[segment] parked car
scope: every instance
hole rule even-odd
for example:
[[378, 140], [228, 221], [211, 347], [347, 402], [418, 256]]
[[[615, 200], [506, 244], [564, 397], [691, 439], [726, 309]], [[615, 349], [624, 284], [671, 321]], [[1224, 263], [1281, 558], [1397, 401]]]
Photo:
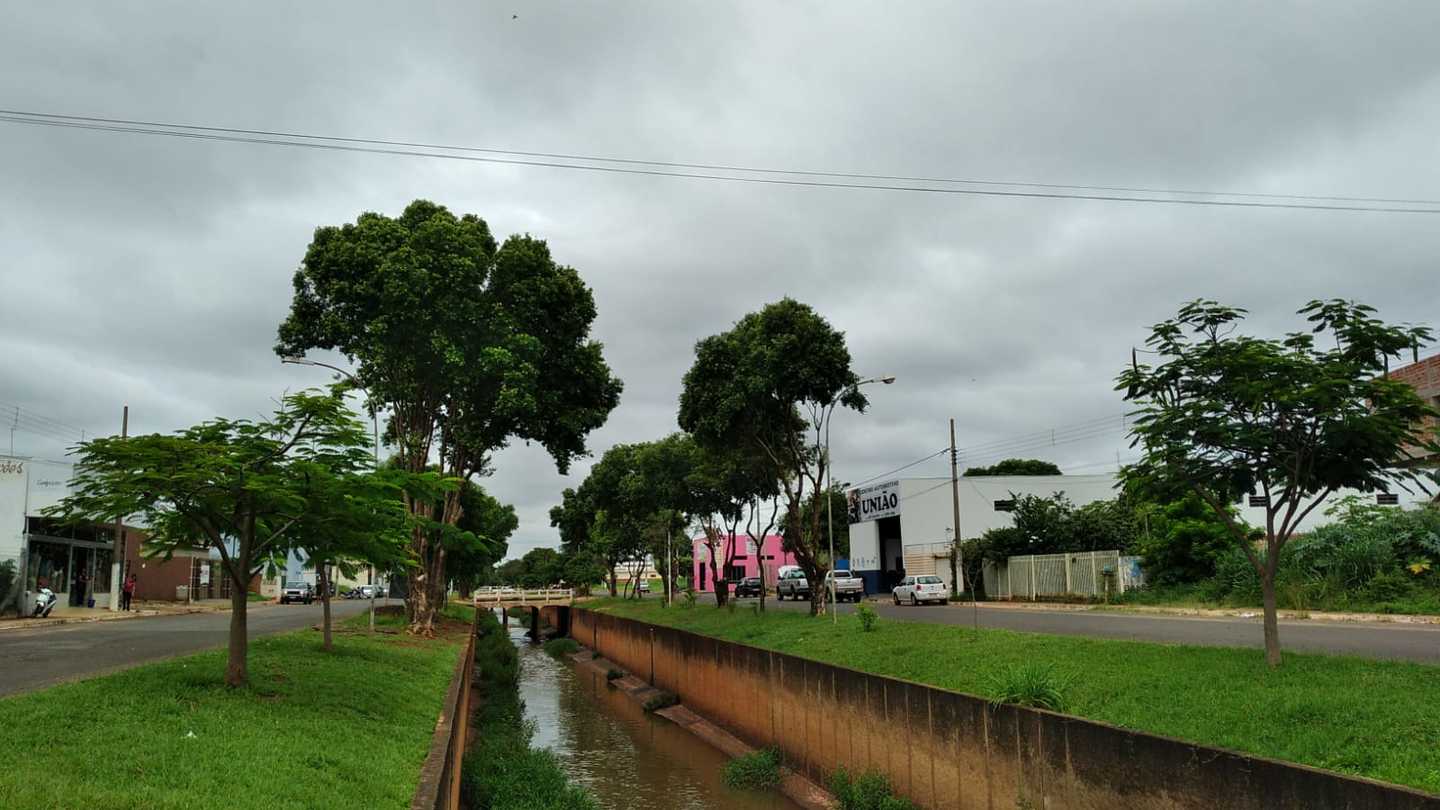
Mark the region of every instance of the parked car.
[[785, 571], [778, 580], [776, 588], [777, 594], [777, 599], [782, 601], [788, 597], [794, 600], [809, 599], [811, 590], [808, 582], [803, 571], [797, 568]]
[[855, 576], [849, 570], [827, 571], [825, 588], [827, 600], [829, 596], [832, 579], [836, 601], [850, 601], [859, 602], [865, 597], [865, 585], [863, 579]]
[[746, 577], [739, 581], [735, 587], [734, 594], [737, 598], [754, 597], [762, 596], [763, 586], [759, 577]]
[[345, 593], [345, 598], [350, 599], [357, 599], [370, 600], [372, 597], [379, 598], [380, 594], [380, 589], [374, 585], [360, 585]]
[[649, 593], [651, 589], [649, 579], [639, 579], [636, 586], [638, 593]]
[[311, 584], [304, 582], [287, 584], [281, 591], [280, 598], [280, 604], [288, 604], [292, 602], [301, 602], [309, 606], [314, 600], [315, 594]]
[[920, 576], [907, 576], [892, 591], [895, 604], [899, 605], [903, 602], [907, 602], [912, 605], [918, 605], [924, 602], [936, 602], [942, 604], [948, 603], [948, 589], [940, 577], [933, 575], [922, 575]]

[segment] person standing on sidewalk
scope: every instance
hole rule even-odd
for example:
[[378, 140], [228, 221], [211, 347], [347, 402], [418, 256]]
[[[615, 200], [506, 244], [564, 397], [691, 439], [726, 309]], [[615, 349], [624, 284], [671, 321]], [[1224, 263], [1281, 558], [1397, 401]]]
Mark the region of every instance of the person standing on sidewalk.
[[126, 611], [130, 611], [134, 592], [136, 585], [136, 577], [132, 571], [127, 576], [123, 584], [122, 589], [121, 610]]

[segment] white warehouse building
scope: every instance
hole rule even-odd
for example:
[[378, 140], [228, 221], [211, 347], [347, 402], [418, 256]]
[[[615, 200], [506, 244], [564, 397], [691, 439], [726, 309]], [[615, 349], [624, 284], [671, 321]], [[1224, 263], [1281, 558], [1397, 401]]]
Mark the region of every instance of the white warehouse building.
[[[850, 568], [865, 581], [867, 594], [887, 593], [908, 571], [921, 574], [937, 574], [949, 584], [951, 577], [948, 564], [937, 561], [948, 556], [953, 536], [954, 516], [951, 480], [947, 477], [897, 479], [848, 491]], [[1033, 476], [967, 476], [958, 479], [960, 539], [975, 539], [988, 530], [1014, 525], [1009, 507], [1015, 497], [1029, 495], [1048, 498], [1060, 492], [1077, 507], [1119, 495], [1116, 474]], [[1393, 495], [1366, 495], [1372, 501], [1411, 509], [1430, 500], [1425, 492]], [[1325, 509], [1352, 492], [1335, 493], [1304, 520], [1302, 530], [1329, 522]], [[1241, 517], [1252, 526], [1265, 525], [1265, 507], [1247, 502], [1236, 505]]]
[[[905, 576], [905, 569], [931, 565], [936, 553], [947, 553], [953, 537], [954, 518], [951, 478], [903, 478], [852, 490], [848, 493], [851, 570], [865, 580], [867, 594], [885, 593]], [[1012, 526], [1013, 520], [1007, 503], [1020, 495], [1050, 496], [1061, 492], [1076, 506], [1116, 497], [1116, 477], [1107, 474], [1059, 476], [984, 476], [960, 477], [958, 484], [960, 507], [960, 535], [962, 539], [977, 538], [989, 529]], [[949, 568], [933, 570], [949, 582]]]

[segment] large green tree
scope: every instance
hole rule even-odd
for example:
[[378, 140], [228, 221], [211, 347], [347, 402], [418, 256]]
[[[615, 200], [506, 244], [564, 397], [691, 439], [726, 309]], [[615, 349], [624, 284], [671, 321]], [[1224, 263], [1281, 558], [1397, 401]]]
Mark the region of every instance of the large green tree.
[[828, 569], [820, 509], [805, 518], [803, 509], [809, 494], [822, 489], [829, 466], [822, 449], [824, 420], [836, 405], [862, 411], [867, 403], [859, 389], [844, 336], [808, 306], [787, 297], [743, 318], [730, 330], [698, 342], [694, 362], [684, 377], [678, 420], [706, 452], [748, 452], [766, 463], [784, 498], [786, 519], [785, 544], [812, 583], [812, 615], [822, 608], [823, 589], [818, 587]]
[[[437, 460], [445, 475], [467, 481], [488, 471], [493, 454], [514, 438], [537, 442], [550, 453], [561, 473], [585, 450], [585, 436], [603, 423], [617, 403], [621, 388], [603, 359], [601, 345], [588, 337], [596, 313], [592, 293], [574, 269], [556, 263], [543, 240], [514, 235], [498, 246], [485, 221], [471, 214], [458, 217], [435, 203], [417, 199], [397, 218], [365, 212], [354, 223], [318, 228], [294, 278], [294, 298], [289, 315], [279, 327], [278, 355], [299, 355], [310, 349], [337, 350], [355, 364], [357, 381], [368, 393], [370, 407], [390, 414], [386, 438], [396, 447], [402, 468], [419, 474]], [[446, 547], [417, 525], [429, 519], [454, 527], [464, 511], [459, 490], [446, 495], [438, 510], [431, 501], [407, 499], [406, 508], [419, 519], [411, 538], [407, 609], [411, 632], [429, 635], [446, 589]]]
[[435, 496], [443, 485], [435, 476], [419, 476], [389, 483], [347, 474], [363, 465], [369, 453], [369, 436], [338, 394], [303, 393], [285, 397], [277, 414], [261, 420], [214, 419], [170, 435], [99, 438], [80, 444], [72, 493], [51, 512], [70, 520], [104, 522], [134, 516], [150, 529], [150, 543], [166, 556], [201, 545], [219, 554], [224, 575], [230, 580], [232, 599], [226, 684], [237, 687], [248, 683], [247, 593], [250, 580], [269, 565], [282, 564], [288, 551], [304, 544], [299, 534], [319, 522], [351, 532], [362, 521], [378, 520], [383, 533], [400, 485], [413, 493]]
[[[1428, 328], [1386, 325], [1369, 306], [1346, 301], [1312, 301], [1299, 311], [1311, 328], [1271, 340], [1240, 332], [1246, 311], [1199, 299], [1183, 306], [1175, 317], [1155, 325], [1146, 343], [1155, 362], [1133, 362], [1118, 378], [1119, 389], [1140, 408], [1131, 433], [1143, 456], [1129, 471], [1144, 485], [1189, 488], [1221, 518], [1261, 580], [1266, 660], [1272, 668], [1281, 664], [1275, 582], [1282, 550], [1305, 518], [1336, 490], [1382, 491], [1417, 480], [1415, 470], [1397, 468], [1409, 446], [1436, 450], [1435, 436], [1426, 434], [1422, 420], [1435, 414], [1408, 384], [1386, 378], [1389, 363], [1430, 340]], [[1264, 498], [1263, 546], [1258, 547], [1232, 513], [1232, 505], [1249, 495]]]

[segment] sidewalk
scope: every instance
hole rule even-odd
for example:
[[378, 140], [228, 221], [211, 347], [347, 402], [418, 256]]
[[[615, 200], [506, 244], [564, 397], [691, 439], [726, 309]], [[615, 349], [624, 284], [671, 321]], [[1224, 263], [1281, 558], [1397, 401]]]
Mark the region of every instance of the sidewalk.
[[[1052, 611], [1088, 612], [1215, 618], [1259, 619], [1264, 614], [1260, 608], [1207, 608], [1151, 605], [1093, 604], [994, 601], [978, 603], [982, 609], [1014, 609]], [[1380, 623], [1440, 625], [1440, 616], [1432, 615], [1360, 613], [1286, 610], [1277, 611], [1278, 619], [1284, 621], [1306, 621], [1348, 623]], [[951, 606], [972, 607], [972, 602], [950, 602]]]
[[[20, 618], [0, 618], [0, 633], [8, 630], [31, 629], [61, 625], [124, 620], [161, 616], [230, 611], [230, 599], [212, 599], [191, 602], [135, 601], [131, 611], [112, 612], [104, 608], [87, 608], [56, 605], [50, 617], [42, 619]], [[274, 603], [267, 601], [251, 603], [251, 607]]]

